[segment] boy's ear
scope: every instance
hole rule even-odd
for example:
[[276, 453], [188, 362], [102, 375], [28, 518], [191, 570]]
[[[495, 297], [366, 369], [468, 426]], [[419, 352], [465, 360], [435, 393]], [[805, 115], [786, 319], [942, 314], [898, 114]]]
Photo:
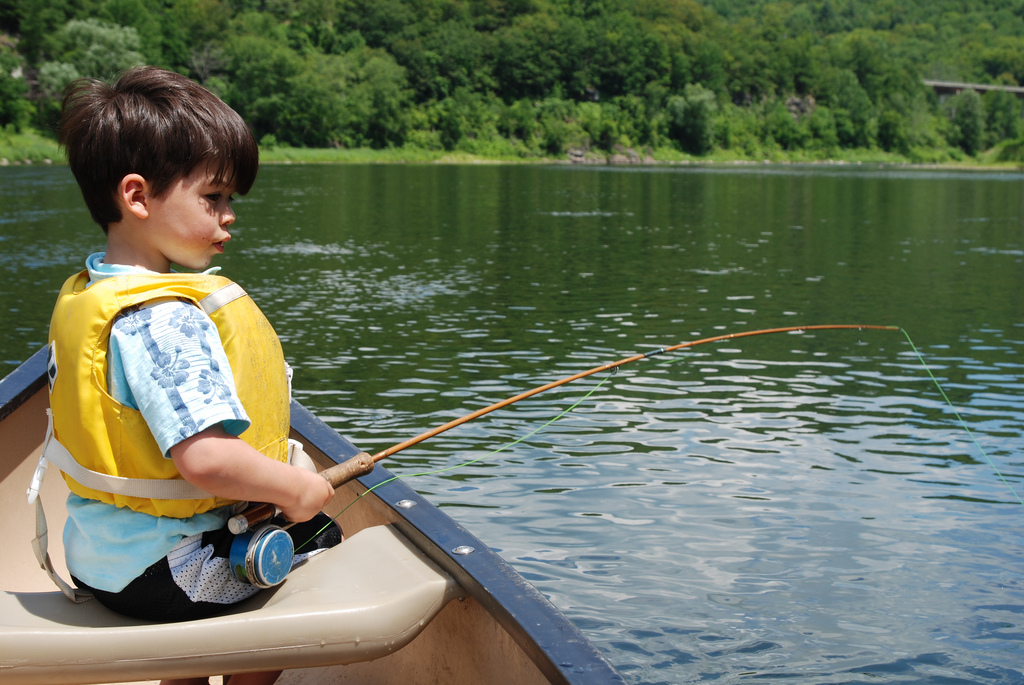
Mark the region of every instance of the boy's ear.
[[118, 199], [124, 210], [141, 219], [148, 218], [150, 209], [149, 202], [151, 195], [151, 186], [145, 178], [138, 174], [133, 173], [125, 176], [121, 181], [118, 188]]

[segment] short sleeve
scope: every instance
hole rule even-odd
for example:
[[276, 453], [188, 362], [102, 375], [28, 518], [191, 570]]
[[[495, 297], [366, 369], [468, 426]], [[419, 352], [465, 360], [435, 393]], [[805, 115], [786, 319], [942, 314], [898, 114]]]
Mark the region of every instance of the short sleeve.
[[173, 299], [164, 299], [124, 310], [113, 322], [110, 343], [110, 387], [115, 399], [138, 409], [147, 423], [162, 453], [166, 456], [172, 446], [218, 423], [230, 434], [239, 435], [251, 424], [238, 396], [229, 364], [215, 325], [207, 314], [190, 302]]

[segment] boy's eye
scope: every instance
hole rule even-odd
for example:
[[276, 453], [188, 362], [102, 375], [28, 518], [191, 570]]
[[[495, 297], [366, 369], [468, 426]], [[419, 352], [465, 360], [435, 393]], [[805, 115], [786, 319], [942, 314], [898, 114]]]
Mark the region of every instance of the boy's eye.
[[[215, 203], [220, 201], [223, 197], [223, 193], [211, 193], [206, 195], [207, 199]], [[227, 196], [227, 201], [230, 203], [234, 202], [235, 199], [233, 195]]]

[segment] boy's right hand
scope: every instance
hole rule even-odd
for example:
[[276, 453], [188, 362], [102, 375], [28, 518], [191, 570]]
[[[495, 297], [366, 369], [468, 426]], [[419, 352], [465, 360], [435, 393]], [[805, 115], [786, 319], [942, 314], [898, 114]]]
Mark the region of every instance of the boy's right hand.
[[299, 467], [289, 466], [295, 473], [297, 477], [294, 501], [292, 503], [272, 502], [277, 505], [284, 517], [289, 521], [297, 523], [307, 521], [321, 511], [334, 495], [334, 488], [320, 475]]

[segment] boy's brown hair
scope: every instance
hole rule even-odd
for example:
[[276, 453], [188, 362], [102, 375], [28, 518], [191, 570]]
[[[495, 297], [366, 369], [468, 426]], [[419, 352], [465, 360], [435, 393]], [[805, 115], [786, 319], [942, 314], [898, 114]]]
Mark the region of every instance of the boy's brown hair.
[[94, 220], [106, 231], [109, 224], [119, 222], [122, 217], [116, 198], [117, 187], [126, 175], [137, 172], [151, 184], [155, 195], [159, 196], [177, 181], [204, 165], [217, 183], [232, 183], [239, 194], [245, 195], [254, 183], [258, 167], [258, 147], [252, 134], [239, 115], [211, 92], [180, 74], [153, 67], [137, 67], [124, 72], [113, 85], [94, 79], [78, 79], [65, 88], [58, 138]]

